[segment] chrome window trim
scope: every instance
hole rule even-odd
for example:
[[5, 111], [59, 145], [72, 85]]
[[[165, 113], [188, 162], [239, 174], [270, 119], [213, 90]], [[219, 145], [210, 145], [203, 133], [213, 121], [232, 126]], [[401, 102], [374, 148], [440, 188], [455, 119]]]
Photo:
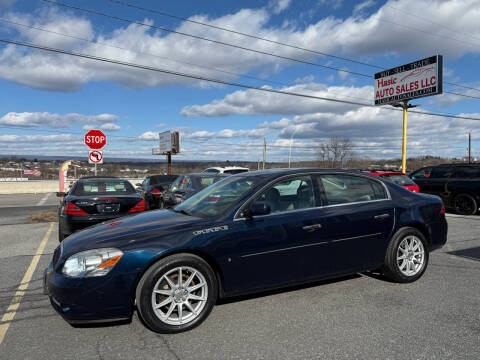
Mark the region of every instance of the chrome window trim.
[[258, 219], [271, 216], [277, 215], [281, 215], [290, 213], [307, 211], [333, 207], [353, 205], [354, 204], [361, 204], [385, 201], [391, 201], [391, 196], [387, 186], [383, 182], [379, 180], [363, 174], [358, 174], [339, 172], [324, 173], [320, 172], [303, 172], [301, 173], [284, 175], [271, 181], [265, 185], [246, 200], [243, 204], [236, 212], [233, 218], [233, 221], [245, 220], [247, 218], [239, 216], [246, 206], [259, 194], [273, 184], [280, 181], [291, 177], [304, 176], [311, 176], [318, 175], [316, 176], [327, 175], [333, 175], [356, 176], [365, 178], [369, 180], [378, 182], [382, 185], [386, 193], [387, 197], [384, 199], [373, 200], [369, 200], [358, 202], [354, 202], [338, 204], [320, 206], [307, 208], [303, 209], [299, 209], [277, 212], [265, 215], [256, 216], [254, 217]]

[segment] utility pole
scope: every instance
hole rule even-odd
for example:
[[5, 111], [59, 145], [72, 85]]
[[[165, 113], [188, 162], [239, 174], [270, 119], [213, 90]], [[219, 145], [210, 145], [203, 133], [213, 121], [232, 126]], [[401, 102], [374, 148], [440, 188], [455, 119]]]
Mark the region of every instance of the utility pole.
[[264, 138], [263, 154], [263, 165], [262, 169], [265, 170], [266, 154], [266, 139]]
[[468, 140], [468, 162], [470, 165], [471, 161], [471, 133], [469, 133]]

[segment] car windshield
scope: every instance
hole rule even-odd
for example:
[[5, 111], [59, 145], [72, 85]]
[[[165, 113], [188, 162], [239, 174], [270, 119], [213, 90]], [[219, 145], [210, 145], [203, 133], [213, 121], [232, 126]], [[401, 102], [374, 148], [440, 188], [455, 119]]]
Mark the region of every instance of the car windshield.
[[385, 175], [381, 177], [383, 177], [387, 178], [392, 182], [398, 185], [404, 186], [405, 185], [415, 185], [415, 182], [405, 175]]
[[263, 181], [262, 178], [247, 176], [232, 176], [215, 183], [196, 194], [174, 208], [174, 211], [181, 212], [194, 216], [206, 218], [214, 218], [227, 212], [233, 208], [239, 201], [247, 195]]
[[73, 195], [77, 196], [100, 195], [121, 195], [132, 194], [136, 192], [132, 185], [128, 181], [120, 179], [86, 179], [78, 182], [74, 188]]

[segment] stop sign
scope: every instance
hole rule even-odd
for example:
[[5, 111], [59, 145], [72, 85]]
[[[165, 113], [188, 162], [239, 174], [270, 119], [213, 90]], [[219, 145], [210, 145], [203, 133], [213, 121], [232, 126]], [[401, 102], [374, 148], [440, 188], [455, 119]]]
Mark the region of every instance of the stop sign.
[[101, 130], [97, 130], [93, 129], [88, 131], [85, 135], [85, 144], [90, 148], [96, 150], [102, 149], [106, 144], [106, 136]]

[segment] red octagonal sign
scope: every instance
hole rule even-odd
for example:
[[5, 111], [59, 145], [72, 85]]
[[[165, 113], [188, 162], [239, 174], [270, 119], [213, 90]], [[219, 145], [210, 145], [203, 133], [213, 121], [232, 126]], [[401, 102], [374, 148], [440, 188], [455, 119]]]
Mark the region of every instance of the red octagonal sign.
[[106, 144], [106, 136], [101, 130], [97, 130], [93, 129], [88, 131], [85, 135], [85, 144], [90, 148], [94, 150], [98, 150], [103, 148]]

